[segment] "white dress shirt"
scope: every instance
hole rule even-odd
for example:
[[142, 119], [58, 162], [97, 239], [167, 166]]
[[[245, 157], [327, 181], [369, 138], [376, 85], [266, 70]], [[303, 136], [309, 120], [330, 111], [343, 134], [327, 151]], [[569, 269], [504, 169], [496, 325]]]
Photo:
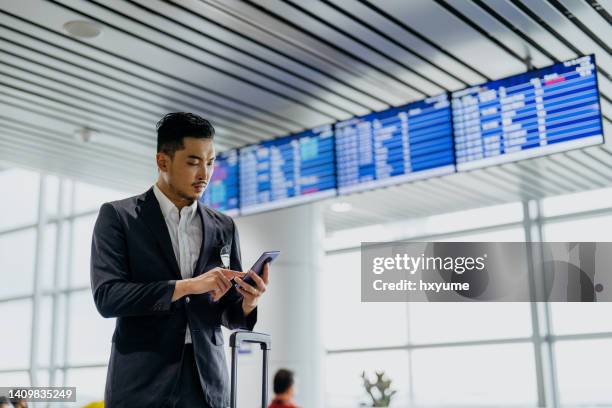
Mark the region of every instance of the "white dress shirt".
[[[183, 279], [192, 278], [200, 252], [203, 234], [201, 220], [198, 214], [198, 202], [194, 201], [190, 206], [186, 206], [181, 209], [180, 215], [177, 207], [172, 202], [155, 184], [153, 187], [154, 193], [158, 201], [168, 229], [175, 257], [179, 266], [181, 275]], [[188, 324], [187, 328], [185, 342], [191, 343], [190, 329]], [[187, 296], [186, 301], [189, 301]]]

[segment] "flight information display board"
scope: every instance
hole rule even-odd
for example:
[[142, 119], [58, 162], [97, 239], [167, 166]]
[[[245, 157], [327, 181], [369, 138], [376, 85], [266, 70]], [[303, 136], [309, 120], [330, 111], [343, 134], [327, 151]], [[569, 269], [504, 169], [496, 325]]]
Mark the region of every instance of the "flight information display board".
[[309, 130], [295, 135], [280, 138], [241, 148], [239, 153], [240, 171], [240, 204], [241, 214], [249, 214], [336, 195], [336, 179], [333, 134], [332, 127], [329, 125]]
[[200, 201], [208, 207], [219, 210], [231, 216], [238, 215], [239, 211], [239, 190], [238, 186], [239, 180], [239, 172], [238, 168], [239, 162], [237, 149], [232, 149], [217, 154], [211, 179]]
[[425, 178], [451, 173], [455, 171], [450, 103], [446, 93], [425, 100], [336, 123], [334, 130], [337, 162], [338, 192], [344, 194]]
[[457, 170], [462, 171], [603, 143], [603, 133], [594, 55], [579, 58], [503, 79], [468, 88], [452, 93], [452, 107]]

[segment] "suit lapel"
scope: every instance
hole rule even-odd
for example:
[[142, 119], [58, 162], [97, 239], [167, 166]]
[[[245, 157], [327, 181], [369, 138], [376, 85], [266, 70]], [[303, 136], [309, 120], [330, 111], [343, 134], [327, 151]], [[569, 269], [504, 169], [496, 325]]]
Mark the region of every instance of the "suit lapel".
[[144, 222], [156, 238], [163, 254], [177, 279], [182, 279], [177, 261], [174, 252], [168, 229], [159, 204], [151, 187], [141, 198], [141, 205], [140, 203], [141, 212]]
[[202, 228], [203, 232], [202, 237], [202, 242], [200, 252], [194, 273], [194, 276], [207, 272], [202, 269], [207, 265], [213, 245], [214, 237], [214, 226], [207, 212], [202, 204], [198, 201], [198, 211], [202, 224]]

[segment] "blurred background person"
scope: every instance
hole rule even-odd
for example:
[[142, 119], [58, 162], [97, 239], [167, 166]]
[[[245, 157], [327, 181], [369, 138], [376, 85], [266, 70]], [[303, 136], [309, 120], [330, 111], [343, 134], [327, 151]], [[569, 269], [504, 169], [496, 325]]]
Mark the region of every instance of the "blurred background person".
[[298, 408], [293, 401], [294, 396], [295, 382], [294, 374], [291, 370], [285, 369], [279, 369], [274, 376], [273, 387], [275, 395], [273, 400], [269, 407], [270, 408]]

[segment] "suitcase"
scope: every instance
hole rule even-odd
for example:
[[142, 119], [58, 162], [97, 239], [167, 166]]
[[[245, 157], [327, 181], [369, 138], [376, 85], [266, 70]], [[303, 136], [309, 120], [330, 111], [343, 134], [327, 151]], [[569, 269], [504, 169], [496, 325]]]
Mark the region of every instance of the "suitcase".
[[231, 394], [230, 396], [231, 408], [237, 408], [236, 404], [237, 400], [237, 377], [238, 349], [242, 343], [255, 343], [260, 345], [263, 355], [262, 390], [262, 408], [267, 408], [268, 400], [268, 352], [271, 348], [271, 335], [249, 331], [236, 331], [230, 335], [231, 359]]

